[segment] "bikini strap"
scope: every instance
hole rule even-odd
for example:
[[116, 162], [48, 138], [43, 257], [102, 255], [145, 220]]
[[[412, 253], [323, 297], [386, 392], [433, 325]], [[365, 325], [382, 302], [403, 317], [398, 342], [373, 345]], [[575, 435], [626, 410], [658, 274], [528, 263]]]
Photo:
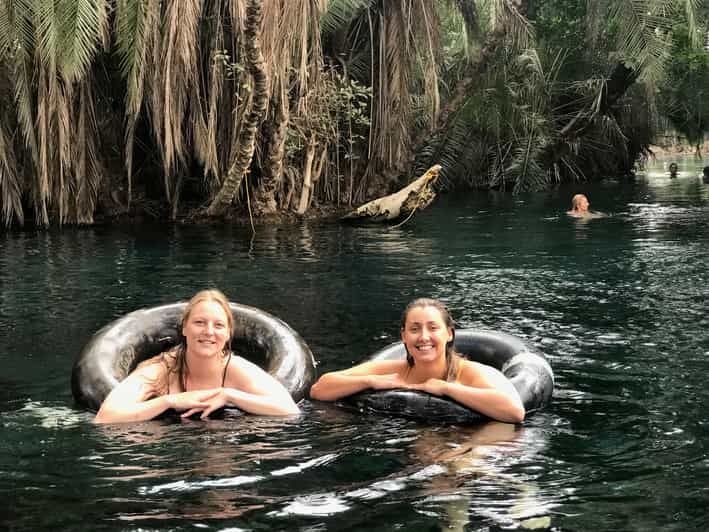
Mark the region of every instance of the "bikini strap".
[[229, 366], [232, 355], [232, 351], [229, 351], [229, 353], [227, 361], [224, 370], [223, 375], [222, 382], [221, 386], [224, 387], [225, 382], [228, 368]]

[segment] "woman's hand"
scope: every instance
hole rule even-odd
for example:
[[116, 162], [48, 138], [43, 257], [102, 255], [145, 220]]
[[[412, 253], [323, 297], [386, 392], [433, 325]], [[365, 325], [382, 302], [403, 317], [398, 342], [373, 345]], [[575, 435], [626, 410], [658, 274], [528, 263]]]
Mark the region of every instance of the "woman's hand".
[[192, 411], [201, 411], [211, 406], [213, 399], [221, 393], [221, 388], [190, 391], [185, 392], [170, 394], [165, 397], [168, 402], [169, 407], [177, 411], [183, 411], [188, 410], [193, 413]]
[[[217, 388], [219, 389], [209, 390], [210, 395], [202, 400], [200, 404], [192, 407], [181, 415], [182, 418], [188, 418], [197, 413], [201, 412], [200, 419], [207, 419], [212, 412], [228, 404], [228, 398], [224, 388]], [[191, 393], [198, 393], [196, 392], [188, 392]]]
[[409, 384], [408, 386], [410, 389], [414, 389], [426, 392], [437, 396], [441, 396], [446, 395], [448, 387], [448, 383], [443, 380], [435, 378], [431, 378], [422, 383], [414, 384]]

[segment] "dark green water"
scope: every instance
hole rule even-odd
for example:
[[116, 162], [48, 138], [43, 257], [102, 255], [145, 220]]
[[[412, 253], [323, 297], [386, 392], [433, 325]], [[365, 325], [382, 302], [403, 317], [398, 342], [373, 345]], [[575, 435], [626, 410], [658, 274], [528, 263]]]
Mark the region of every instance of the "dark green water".
[[[671, 531], [704, 530], [709, 512], [709, 440], [707, 374], [709, 370], [709, 187], [695, 177], [700, 164], [687, 160], [678, 179], [669, 181], [658, 166], [631, 184], [612, 180], [526, 196], [480, 193], [469, 198], [446, 196], [399, 229], [316, 223], [279, 229], [260, 228], [254, 239], [242, 229], [171, 226], [110, 227], [0, 233], [0, 530], [458, 530]], [[68, 383], [73, 359], [96, 329], [135, 308], [180, 300], [209, 285], [219, 287], [237, 301], [257, 306], [284, 319], [307, 340], [324, 371], [349, 365], [396, 338], [400, 311], [410, 299], [427, 294], [447, 302], [461, 326], [498, 329], [520, 336], [547, 354], [557, 377], [554, 403], [517, 428], [493, 423], [479, 427], [438, 427], [379, 417], [361, 417], [325, 404], [305, 403], [302, 418], [282, 420], [250, 417], [187, 423], [151, 422], [126, 426], [94, 427], [89, 414], [74, 408]], [[592, 207], [612, 216], [584, 223], [563, 216], [574, 192], [587, 192]]]

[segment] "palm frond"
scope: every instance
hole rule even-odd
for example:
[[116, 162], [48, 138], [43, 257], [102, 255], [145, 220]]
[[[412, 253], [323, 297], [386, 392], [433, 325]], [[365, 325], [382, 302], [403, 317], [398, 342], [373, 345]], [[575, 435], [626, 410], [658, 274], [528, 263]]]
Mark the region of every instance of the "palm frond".
[[48, 225], [49, 219], [48, 204], [51, 200], [50, 189], [52, 181], [54, 155], [53, 112], [56, 102], [56, 83], [52, 83], [56, 78], [55, 72], [46, 66], [39, 66], [37, 100], [38, 156], [37, 176], [33, 186], [33, 198], [36, 222], [40, 225]]
[[421, 65], [422, 76], [424, 81], [424, 94], [427, 105], [427, 112], [430, 123], [434, 128], [437, 124], [438, 116], [440, 110], [439, 75], [439, 70], [438, 66], [441, 47], [441, 39], [438, 29], [442, 26], [436, 10], [421, 2], [418, 9], [411, 16], [420, 23], [421, 27], [414, 30], [420, 37], [421, 44], [416, 48], [421, 51], [416, 55]]
[[640, 72], [641, 80], [649, 79], [654, 80], [660, 79], [664, 70], [664, 65], [669, 56], [669, 50], [671, 26], [671, 18], [667, 16], [676, 4], [675, 0], [654, 0], [650, 2], [634, 0], [632, 1], [612, 3], [609, 14], [610, 22], [619, 28], [617, 46], [623, 62], [632, 68]]
[[324, 35], [341, 31], [345, 28], [356, 18], [369, 9], [374, 7], [376, 0], [329, 0], [327, 8], [320, 22], [321, 29]]
[[127, 175], [127, 209], [132, 204], [133, 156], [136, 124], [143, 103], [148, 66], [155, 61], [150, 59], [155, 52], [152, 47], [156, 42], [159, 29], [159, 0], [138, 1], [134, 0], [118, 0], [116, 7], [115, 22], [116, 44], [122, 75], [126, 80], [126, 127], [124, 136], [125, 142], [125, 164]]
[[73, 177], [75, 193], [72, 205], [76, 222], [80, 224], [93, 224], [95, 207], [99, 189], [103, 176], [97, 141], [97, 126], [95, 112], [96, 108], [90, 80], [84, 80], [79, 87], [78, 115], [74, 133], [75, 142], [72, 147], [73, 155]]
[[36, 168], [39, 168], [39, 149], [36, 131], [35, 117], [33, 110], [34, 94], [31, 67], [29, 60], [17, 60], [13, 66], [14, 75], [12, 80], [14, 87], [14, 96], [16, 107], [17, 116], [19, 121], [25, 144], [29, 151]]
[[[199, 98], [200, 106], [192, 106], [193, 124], [193, 143], [198, 160], [202, 163], [204, 178], [218, 180], [221, 174], [218, 143], [220, 106], [222, 99], [225, 80], [227, 76], [228, 67], [224, 50], [225, 44], [225, 31], [224, 18], [220, 4], [216, 2], [212, 4], [212, 12], [208, 14], [212, 21], [213, 25], [209, 33], [210, 39], [206, 53], [209, 60], [206, 83], [206, 98], [197, 92], [195, 98]], [[199, 85], [194, 85], [192, 90], [197, 91]], [[206, 111], [201, 103], [205, 99]]]
[[32, 0], [6, 0], [0, 3], [0, 51], [0, 58], [2, 53], [10, 53], [17, 56], [22, 59], [26, 59], [31, 53], [34, 48], [34, 40], [35, 36], [33, 23], [34, 15]]
[[0, 120], [0, 204], [2, 207], [2, 216], [5, 226], [9, 228], [14, 218], [22, 225], [24, 220], [21, 197], [22, 191], [22, 182], [11, 139], [6, 132], [2, 120]]
[[547, 187], [549, 182], [547, 173], [541, 165], [539, 161], [539, 157], [544, 147], [543, 139], [535, 135], [532, 135], [518, 140], [517, 144], [510, 154], [504, 168], [504, 177], [505, 181], [513, 183], [513, 192], [516, 193], [527, 191], [537, 190]]
[[705, 2], [702, 0], [680, 0], [684, 5], [684, 11], [687, 21], [687, 29], [692, 46], [697, 49], [701, 49], [704, 43], [704, 35], [699, 24], [697, 19], [698, 12]]
[[150, 45], [152, 44], [152, 37], [159, 29], [159, 0], [138, 1], [134, 0], [118, 0], [116, 7], [115, 18], [116, 49], [120, 63], [121, 73], [127, 82], [126, 98], [128, 115], [137, 115], [142, 103], [145, 78], [149, 64]]
[[68, 80], [73, 81], [83, 78], [86, 74], [100, 45], [107, 42], [109, 3], [105, 0], [60, 0], [57, 14], [59, 18], [58, 31], [58, 68]]
[[178, 164], [184, 164], [187, 157], [187, 147], [185, 141], [185, 120], [191, 85], [198, 82], [197, 62], [199, 40], [197, 35], [198, 25], [203, 0], [174, 0], [168, 4], [165, 15], [165, 24], [160, 46], [161, 53], [159, 73], [154, 81], [153, 92], [159, 94], [159, 110], [153, 109], [154, 115], [158, 114], [161, 122], [158, 126], [160, 145], [163, 158], [164, 184], [168, 201], [174, 206], [177, 191], [172, 177]]
[[61, 53], [62, 35], [60, 24], [60, 16], [59, 5], [53, 0], [38, 0], [35, 5], [34, 14], [34, 25], [36, 36], [35, 57], [50, 69], [55, 70], [58, 63], [58, 55]]
[[51, 180], [52, 199], [58, 206], [58, 221], [61, 226], [68, 221], [71, 211], [69, 188], [71, 184], [72, 165], [73, 161], [72, 152], [73, 133], [72, 128], [74, 122], [73, 111], [73, 88], [71, 84], [57, 86], [56, 102], [53, 110], [56, 129], [56, 141], [51, 148], [56, 151], [54, 168], [55, 174]]

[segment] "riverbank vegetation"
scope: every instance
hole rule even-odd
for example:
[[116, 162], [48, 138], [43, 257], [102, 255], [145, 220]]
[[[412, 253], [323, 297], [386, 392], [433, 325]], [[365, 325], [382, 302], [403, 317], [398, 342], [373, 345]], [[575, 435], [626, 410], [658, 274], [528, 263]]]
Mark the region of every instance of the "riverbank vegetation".
[[557, 182], [631, 173], [635, 160], [646, 152], [663, 117], [698, 143], [707, 129], [707, 53], [703, 48], [709, 15], [701, 0], [652, 0], [624, 2], [605, 0], [269, 0], [6, 0], [0, 4], [0, 213], [4, 224], [90, 224], [103, 217], [134, 216], [193, 220], [228, 217], [247, 212], [253, 217], [293, 213], [304, 215], [323, 205], [346, 208], [392, 191], [435, 164], [442, 164], [440, 183], [446, 187], [494, 187], [516, 191], [541, 188]]

